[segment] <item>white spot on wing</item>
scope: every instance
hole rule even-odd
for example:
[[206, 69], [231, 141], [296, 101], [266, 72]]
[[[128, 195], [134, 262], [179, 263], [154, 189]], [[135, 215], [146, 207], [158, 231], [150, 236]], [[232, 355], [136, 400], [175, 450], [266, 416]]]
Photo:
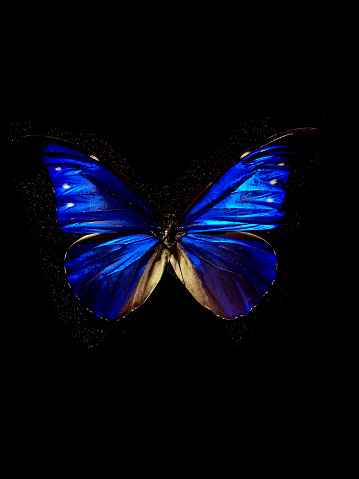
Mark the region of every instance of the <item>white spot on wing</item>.
[[63, 185], [63, 189], [68, 189], [71, 187], [66, 183], [64, 184]]

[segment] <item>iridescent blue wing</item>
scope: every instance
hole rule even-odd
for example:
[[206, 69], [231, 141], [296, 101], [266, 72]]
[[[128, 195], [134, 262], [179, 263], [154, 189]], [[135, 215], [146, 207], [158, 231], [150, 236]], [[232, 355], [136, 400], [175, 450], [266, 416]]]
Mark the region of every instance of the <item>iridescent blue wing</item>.
[[283, 215], [282, 206], [285, 195], [283, 187], [289, 175], [289, 162], [303, 150], [303, 137], [315, 131], [314, 129], [302, 129], [280, 134], [256, 150], [248, 150], [211, 182], [184, 214], [178, 228], [182, 234], [171, 257], [171, 263], [180, 279], [196, 299], [203, 305], [222, 318], [231, 319], [246, 314], [261, 301], [262, 296], [268, 291], [276, 276], [277, 261], [274, 252], [267, 242], [246, 231], [268, 229], [277, 227]]
[[301, 154], [301, 144], [303, 138], [316, 130], [308, 127], [307, 129], [299, 129], [278, 135], [259, 148], [246, 151], [210, 183], [185, 213], [180, 221], [180, 229], [184, 232], [197, 232], [240, 231], [270, 229], [278, 226], [283, 215], [282, 207], [285, 194], [283, 187], [289, 176], [289, 164], [296, 156]]
[[233, 319], [241, 315], [247, 314], [253, 307], [259, 303], [264, 293], [268, 291], [276, 276], [276, 258], [272, 249], [266, 241], [252, 234], [236, 232], [218, 233], [190, 233], [184, 236], [178, 244], [171, 257], [171, 263], [178, 276], [197, 301], [217, 315], [225, 319]]
[[94, 156], [90, 156], [57, 143], [49, 142], [41, 151], [42, 160], [48, 171], [54, 186], [57, 209], [57, 216], [61, 229], [66, 232], [88, 234], [111, 233], [115, 232], [148, 233], [158, 227], [153, 215], [138, 197], [131, 190], [120, 177], [103, 164]]
[[157, 284], [161, 277], [169, 258], [169, 252], [154, 236], [143, 234], [107, 234], [103, 235], [88, 235], [73, 244], [66, 255], [65, 263], [68, 280], [74, 292], [90, 310], [98, 316], [103, 316], [109, 319], [120, 319], [138, 307], [145, 301]]
[[152, 213], [125, 183], [123, 179], [93, 155], [88, 155], [54, 142], [49, 142], [41, 151], [42, 160], [48, 171], [54, 186], [58, 221], [62, 230], [66, 232], [87, 234], [71, 246], [66, 256], [66, 274], [73, 291], [96, 316], [103, 316], [109, 319], [122, 318], [145, 301], [161, 277], [170, 253], [153, 234], [159, 227]]

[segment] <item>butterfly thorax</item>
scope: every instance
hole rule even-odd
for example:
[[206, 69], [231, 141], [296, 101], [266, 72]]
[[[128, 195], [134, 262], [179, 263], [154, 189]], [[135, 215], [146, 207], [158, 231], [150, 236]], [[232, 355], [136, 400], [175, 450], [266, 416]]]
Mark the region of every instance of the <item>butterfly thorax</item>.
[[173, 218], [166, 216], [159, 233], [155, 235], [162, 243], [168, 249], [172, 250], [176, 243], [183, 235], [179, 233], [178, 227]]

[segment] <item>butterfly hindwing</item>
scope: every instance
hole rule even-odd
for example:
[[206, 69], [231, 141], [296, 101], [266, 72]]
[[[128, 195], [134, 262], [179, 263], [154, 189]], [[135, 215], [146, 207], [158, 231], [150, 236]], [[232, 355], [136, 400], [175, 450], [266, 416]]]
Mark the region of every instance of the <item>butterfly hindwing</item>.
[[85, 236], [71, 246], [66, 256], [66, 272], [69, 283], [72, 287], [74, 292], [88, 308], [98, 316], [103, 316], [110, 320], [123, 317], [143, 303], [155, 287], [160, 279], [169, 258], [169, 252], [154, 236], [143, 234], [107, 234]]
[[171, 257], [171, 262], [177, 274], [186, 287], [199, 302], [217, 315], [225, 319], [233, 319], [241, 315], [247, 314], [253, 307], [259, 303], [263, 295], [270, 287], [275, 278], [277, 261], [274, 252], [267, 242], [252, 234], [237, 232], [221, 232], [219, 233], [190, 233], [184, 236]]

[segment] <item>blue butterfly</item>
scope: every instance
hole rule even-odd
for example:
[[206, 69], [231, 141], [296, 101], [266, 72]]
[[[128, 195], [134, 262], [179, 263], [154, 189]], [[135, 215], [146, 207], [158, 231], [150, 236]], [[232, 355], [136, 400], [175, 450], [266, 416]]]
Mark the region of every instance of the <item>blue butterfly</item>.
[[315, 132], [315, 128], [302, 128], [276, 135], [256, 149], [248, 149], [217, 175], [180, 217], [175, 219], [167, 216], [159, 219], [131, 189], [124, 178], [94, 155], [87, 155], [49, 139], [41, 150], [41, 158], [49, 173], [55, 190], [57, 217], [61, 230], [84, 235], [69, 248], [65, 258], [66, 274], [73, 291], [94, 314], [111, 320], [122, 318], [141, 305], [149, 296], [159, 281], [169, 261], [178, 277], [198, 302], [221, 318], [233, 319], [246, 314], [259, 303], [276, 278], [277, 260], [274, 251], [266, 241], [251, 232], [276, 228], [283, 217], [284, 186], [289, 176], [289, 162], [301, 152], [302, 139]]

